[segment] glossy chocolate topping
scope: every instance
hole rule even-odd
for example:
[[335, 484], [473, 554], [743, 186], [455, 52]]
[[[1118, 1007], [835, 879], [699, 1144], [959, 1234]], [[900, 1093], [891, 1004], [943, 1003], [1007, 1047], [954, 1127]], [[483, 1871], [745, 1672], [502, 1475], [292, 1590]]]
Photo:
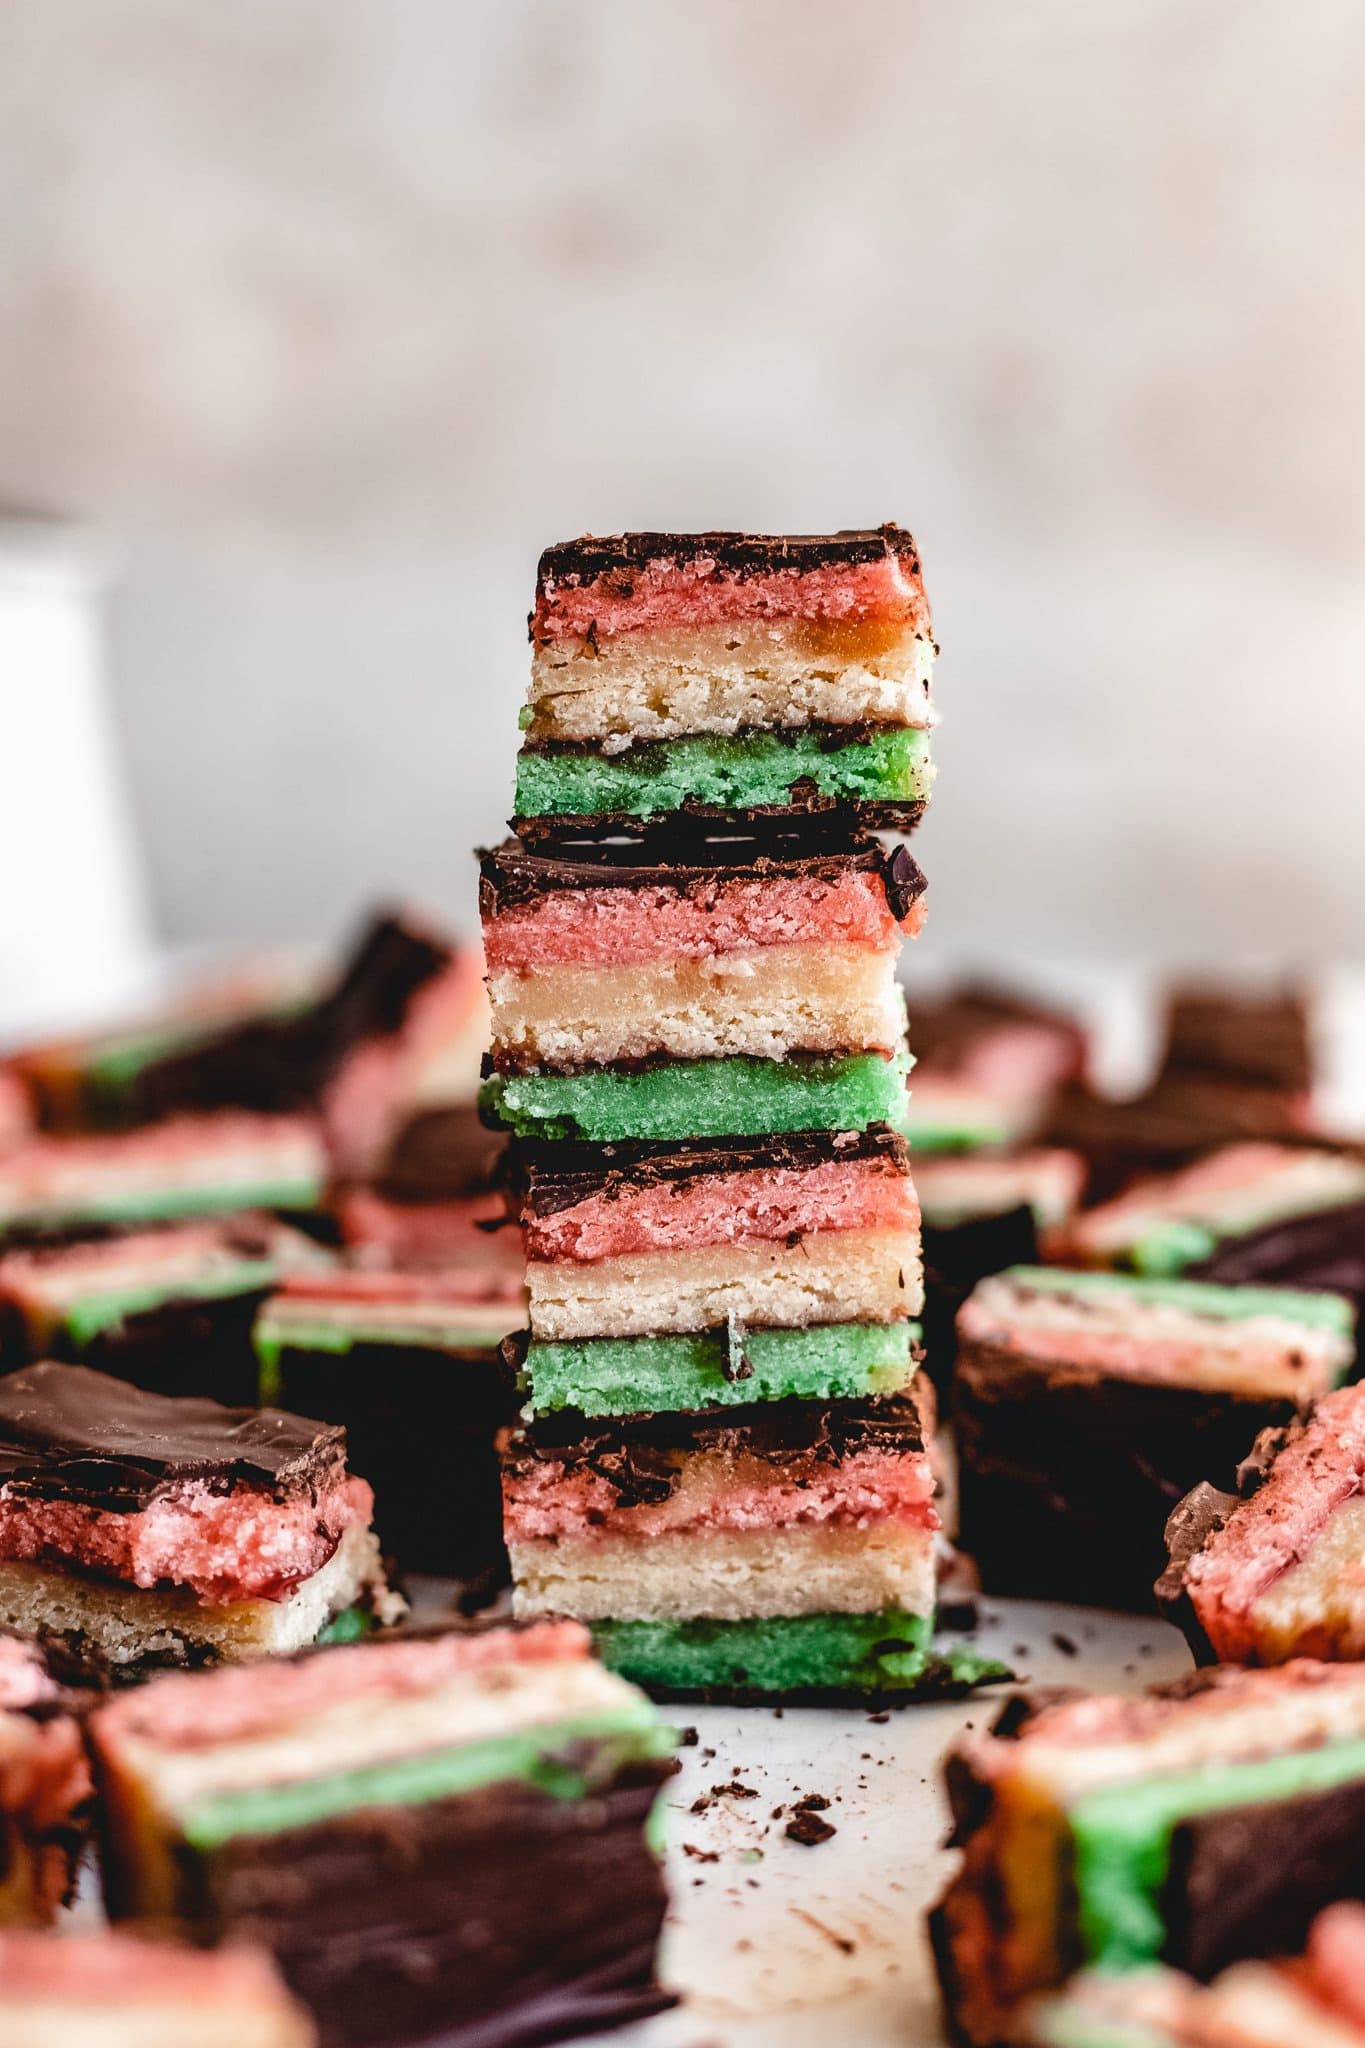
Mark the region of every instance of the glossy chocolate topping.
[[0, 1481], [11, 1495], [67, 1499], [118, 1512], [135, 1512], [178, 1484], [201, 1481], [224, 1493], [241, 1484], [282, 1501], [306, 1496], [337, 1484], [345, 1475], [345, 1431], [273, 1409], [226, 1408], [201, 1397], [173, 1398], [152, 1394], [85, 1367], [44, 1362], [0, 1379]]
[[711, 563], [718, 574], [739, 577], [783, 571], [801, 572], [899, 558], [913, 575], [919, 572], [919, 559], [913, 536], [897, 524], [887, 523], [878, 528], [845, 530], [834, 534], [774, 536], [732, 531], [685, 534], [643, 531], [600, 537], [588, 535], [549, 547], [541, 554], [537, 578], [538, 598], [555, 583], [579, 586], [612, 574], [617, 596], [629, 597], [637, 573], [654, 563]]
[[756, 1458], [777, 1466], [815, 1463], [833, 1466], [860, 1452], [877, 1451], [909, 1456], [924, 1450], [921, 1415], [912, 1397], [828, 1403], [787, 1399], [729, 1409], [720, 1414], [659, 1413], [617, 1420], [590, 1419], [572, 1410], [541, 1417], [513, 1435], [504, 1458], [511, 1473], [545, 1462], [589, 1470], [609, 1484], [622, 1507], [656, 1505], [670, 1497], [680, 1484], [680, 1460], [715, 1452]]
[[865, 872], [879, 876], [894, 918], [903, 919], [927, 887], [923, 873], [904, 847], [889, 848], [858, 831], [838, 845], [802, 846], [796, 837], [786, 842], [740, 837], [715, 837], [686, 845], [661, 846], [653, 858], [639, 845], [606, 845], [595, 849], [591, 858], [575, 859], [564, 853], [532, 851], [512, 839], [481, 855], [480, 910], [487, 921], [503, 911], [557, 891], [608, 888], [669, 890], [705, 905], [713, 904], [726, 885], [794, 879], [835, 883], [848, 873]]
[[883, 1123], [861, 1132], [812, 1132], [774, 1135], [752, 1140], [683, 1141], [679, 1143], [578, 1145], [521, 1143], [513, 1145], [509, 1168], [526, 1218], [547, 1218], [590, 1198], [613, 1199], [632, 1191], [754, 1171], [805, 1171], [830, 1162], [885, 1161], [898, 1175], [910, 1173], [909, 1150], [904, 1139]]

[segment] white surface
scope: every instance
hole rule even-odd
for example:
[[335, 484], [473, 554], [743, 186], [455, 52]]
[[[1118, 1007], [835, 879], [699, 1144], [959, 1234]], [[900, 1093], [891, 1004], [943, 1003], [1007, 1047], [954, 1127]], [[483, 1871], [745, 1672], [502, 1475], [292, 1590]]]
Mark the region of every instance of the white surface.
[[[947, 1820], [938, 1778], [942, 1751], [964, 1726], [989, 1722], [1009, 1688], [995, 1688], [958, 1703], [904, 1707], [880, 1722], [860, 1710], [676, 1708], [677, 1723], [698, 1730], [698, 1745], [683, 1749], [683, 1770], [667, 1792], [671, 1912], [663, 1959], [663, 1978], [685, 1996], [677, 2012], [602, 2040], [631, 2048], [896, 2048], [942, 2040], [924, 1918], [954, 1862], [941, 1848]], [[1081, 1609], [987, 1598], [973, 1646], [1003, 1658], [1028, 1680], [1128, 1692], [1191, 1668], [1184, 1641], [1165, 1624]], [[836, 1835], [815, 1848], [789, 1841], [773, 1811], [808, 1793], [823, 1794]], [[736, 1779], [756, 1796], [715, 1795], [698, 1814], [692, 1802]]]

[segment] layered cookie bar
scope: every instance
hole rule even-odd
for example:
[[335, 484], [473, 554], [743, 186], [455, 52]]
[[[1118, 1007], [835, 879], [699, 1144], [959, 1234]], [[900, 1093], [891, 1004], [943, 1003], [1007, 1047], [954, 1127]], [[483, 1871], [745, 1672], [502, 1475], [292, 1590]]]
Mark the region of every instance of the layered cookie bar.
[[47, 1935], [11, 1931], [0, 1935], [0, 2037], [8, 2048], [315, 2048], [316, 2035], [308, 2014], [291, 1998], [264, 1952], [227, 1948], [213, 1953], [110, 1931], [59, 1940]]
[[18, 1249], [0, 1255], [0, 1357], [6, 1370], [47, 1357], [84, 1363], [162, 1394], [199, 1394], [235, 1405], [255, 1401], [256, 1370], [250, 1332], [258, 1307], [286, 1270], [316, 1267], [327, 1256], [311, 1238], [266, 1215], [248, 1214], [124, 1230], [108, 1227], [103, 1234]]
[[1017, 2040], [1021, 2048], [1361, 2048], [1365, 2037], [1365, 1908], [1353, 1900], [1327, 1906], [1314, 1922], [1302, 1954], [1233, 1964], [1206, 1986], [1181, 1973], [1157, 1965], [1130, 1972], [1084, 1971], [1061, 1993], [1037, 2001], [1023, 2012]]
[[349, 1466], [374, 1488], [376, 1527], [385, 1550], [405, 1570], [499, 1583], [505, 1577], [496, 1436], [515, 1416], [517, 1404], [500, 1363], [498, 1345], [524, 1318], [521, 1278], [501, 1264], [489, 1273], [475, 1267], [412, 1271], [343, 1268], [293, 1276], [264, 1304], [255, 1326], [261, 1401], [286, 1405], [345, 1428]]
[[1249, 1142], [1230, 1147], [1173, 1174], [1139, 1181], [1115, 1199], [1080, 1214], [1065, 1237], [1066, 1254], [1086, 1264], [1126, 1267], [1150, 1274], [1176, 1273], [1215, 1257], [1238, 1240], [1289, 1221], [1358, 1206], [1365, 1202], [1365, 1161], [1344, 1152]]
[[39, 1640], [60, 1642], [89, 1664], [129, 1671], [160, 1665], [249, 1658], [308, 1644], [330, 1626], [396, 1618], [404, 1604], [387, 1590], [371, 1521], [372, 1490], [347, 1471], [343, 1431], [273, 1409], [232, 1409], [201, 1398], [162, 1398], [81, 1366], [44, 1362], [0, 1379], [0, 1626]]
[[152, 1222], [196, 1214], [226, 1214], [248, 1209], [311, 1210], [322, 1200], [329, 1167], [319, 1128], [311, 1118], [226, 1111], [208, 1115], [179, 1117], [124, 1133], [76, 1137], [38, 1137], [0, 1159], [0, 1241], [81, 1234], [92, 1226]]
[[904, 1032], [904, 1006], [896, 986], [895, 965], [901, 944], [922, 922], [925, 878], [905, 850], [857, 835], [823, 851], [777, 851], [760, 840], [706, 841], [700, 858], [644, 858], [638, 846], [604, 846], [582, 861], [508, 844], [482, 857], [481, 900], [495, 1067], [501, 1072], [556, 1071], [653, 1060], [784, 1059], [788, 1054], [894, 1053]]
[[514, 1434], [503, 1458], [504, 1521], [519, 1615], [569, 1614], [590, 1623], [606, 1661], [654, 1692], [715, 1698], [859, 1699], [912, 1693], [939, 1673], [931, 1650], [938, 1515], [921, 1414], [913, 1397], [840, 1402], [771, 1399], [718, 1414], [663, 1413], [612, 1420], [570, 1412], [538, 1416]]
[[959, 1313], [955, 1391], [962, 1539], [991, 1591], [1148, 1610], [1165, 1558], [1163, 1527], [1173, 1504], [1202, 1479], [1229, 1485], [1259, 1429], [1291, 1421], [1345, 1377], [1354, 1356], [1353, 1309], [1341, 1297], [1052, 1268], [1015, 1268], [980, 1282]]
[[314, 2012], [322, 2048], [466, 2040], [491, 2048], [544, 2042], [641, 2018], [671, 2002], [655, 1979], [655, 1951], [667, 1899], [654, 1849], [659, 1787], [670, 1772], [673, 1740], [641, 1695], [593, 1662], [584, 1630], [565, 1624], [364, 1643], [246, 1669], [163, 1678], [122, 1696], [94, 1717], [91, 1734], [107, 1805], [105, 1884], [110, 1915], [207, 1941], [249, 1940], [272, 1952], [291, 1989]]
[[534, 661], [515, 803], [519, 835], [626, 826], [680, 811], [722, 821], [855, 808], [866, 822], [909, 828], [929, 795], [929, 680], [935, 648], [917, 552], [908, 532], [886, 527], [819, 537], [640, 533], [571, 541], [542, 555], [530, 628]]
[[93, 1788], [78, 1716], [87, 1702], [55, 1673], [48, 1657], [32, 1643], [0, 1634], [0, 1900], [0, 1927], [48, 1925], [74, 1894], [79, 1860], [87, 1836], [93, 1803]]
[[1323, 1906], [1362, 1894], [1361, 1828], [1365, 1818], [1365, 1666], [1295, 1662], [1273, 1671], [1214, 1670], [1141, 1698], [1025, 1697], [1008, 1703], [990, 1734], [965, 1736], [948, 1755], [946, 1780], [962, 1862], [930, 1922], [953, 2037], [976, 2048], [1018, 2039], [1020, 2001], [1052, 1989], [1086, 1966], [1128, 1971], [1160, 1960], [1205, 1980], [1241, 1958], [1294, 1950]]
[[1365, 1384], [1357, 1383], [1326, 1396], [1307, 1418], [1260, 1436], [1236, 1475], [1246, 1498], [1201, 1483], [1174, 1509], [1166, 1533], [1172, 1561], [1157, 1590], [1169, 1617], [1185, 1628], [1199, 1659], [1270, 1666], [1301, 1655], [1332, 1659], [1365, 1659]]
[[532, 1331], [538, 1344], [622, 1339], [741, 1326], [792, 1330], [842, 1323], [893, 1324], [917, 1313], [921, 1303], [918, 1208], [905, 1143], [884, 1125], [861, 1132], [815, 1132], [751, 1141], [644, 1146], [526, 1148], [520, 1158], [521, 1208]]
[[1086, 1038], [1075, 1020], [1064, 1013], [987, 986], [968, 986], [936, 999], [913, 996], [912, 1046], [916, 1064], [909, 1102], [900, 1125], [917, 1153], [962, 1152], [1020, 1144], [1030, 1139], [1045, 1122], [1057, 1090], [1080, 1075], [1086, 1059]]
[[925, 1283], [923, 1334], [927, 1368], [940, 1389], [947, 1389], [956, 1352], [955, 1318], [962, 1303], [980, 1279], [1011, 1266], [1037, 1264], [1040, 1248], [1068, 1224], [1080, 1200], [1087, 1175], [1081, 1155], [1056, 1148], [1037, 1148], [1002, 1156], [979, 1154], [914, 1157], [914, 1179], [920, 1207]]
[[487, 1265], [501, 1255], [513, 1269], [518, 1259], [508, 1231], [501, 1242], [490, 1241], [488, 1227], [503, 1218], [505, 1208], [496, 1190], [506, 1140], [482, 1121], [471, 1090], [468, 1101], [420, 1110], [404, 1122], [372, 1178], [337, 1189], [332, 1203], [344, 1242], [364, 1255], [399, 1265]]

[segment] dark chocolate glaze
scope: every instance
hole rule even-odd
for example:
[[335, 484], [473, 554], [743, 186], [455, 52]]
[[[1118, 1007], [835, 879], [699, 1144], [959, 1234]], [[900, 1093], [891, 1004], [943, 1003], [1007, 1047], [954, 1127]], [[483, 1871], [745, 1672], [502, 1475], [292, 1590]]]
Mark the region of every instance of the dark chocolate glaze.
[[488, 1599], [508, 1580], [496, 1442], [498, 1431], [514, 1421], [521, 1402], [494, 1349], [449, 1350], [426, 1346], [365, 1341], [340, 1354], [314, 1352], [286, 1344], [278, 1359], [278, 1398], [345, 1430], [349, 1470], [370, 1482], [375, 1494], [374, 1522], [384, 1551], [402, 1571], [448, 1576], [481, 1588]]
[[928, 886], [921, 870], [903, 846], [889, 847], [863, 833], [852, 835], [845, 847], [786, 851], [761, 840], [713, 838], [696, 849], [676, 848], [671, 858], [661, 850], [657, 859], [643, 859], [637, 845], [607, 845], [596, 848], [591, 857], [572, 858], [567, 852], [537, 852], [512, 840], [480, 855], [480, 912], [485, 922], [508, 910], [557, 892], [602, 888], [671, 890], [706, 907], [714, 906], [725, 886], [791, 878], [833, 884], [849, 873], [866, 872], [879, 878], [893, 916], [901, 921]]
[[[610, 1062], [582, 1061], [550, 1061], [528, 1062], [511, 1053], [492, 1052], [483, 1054], [481, 1073], [486, 1078], [495, 1073], [519, 1076], [550, 1075], [560, 1077], [601, 1072], [640, 1073], [664, 1067], [693, 1064], [689, 1061], [681, 1061], [672, 1053], [662, 1052]], [[816, 1051], [800, 1048], [788, 1050], [775, 1064], [790, 1066], [806, 1063], [827, 1063], [873, 1056], [874, 1050], [884, 1057], [890, 1056], [885, 1049], [872, 1049], [862, 1045], [832, 1048]], [[724, 1055], [742, 1059], [762, 1058], [758, 1055]]]
[[538, 598], [553, 583], [577, 587], [611, 574], [615, 596], [630, 597], [637, 572], [656, 562], [714, 561], [717, 576], [737, 577], [792, 570], [799, 572], [880, 561], [889, 556], [899, 557], [911, 574], [919, 573], [919, 560], [912, 534], [890, 521], [877, 528], [844, 530], [828, 535], [767, 535], [723, 530], [687, 534], [645, 531], [606, 536], [585, 535], [547, 548], [540, 557], [537, 576]]
[[[691, 798], [666, 816], [670, 827], [697, 844], [702, 829], [721, 825], [754, 833], [799, 821], [848, 832], [871, 830], [910, 833], [921, 819], [928, 800], [880, 800], [853, 804], [825, 795], [812, 780], [806, 779], [792, 784], [785, 804], [742, 808], [704, 805]], [[511, 829], [525, 844], [536, 846], [551, 842], [567, 847], [572, 843], [656, 836], [658, 817], [643, 818], [626, 810], [586, 814], [552, 814], [516, 817], [509, 821]]]
[[963, 1547], [976, 1558], [988, 1593], [1075, 1601], [1143, 1612], [1154, 1610], [1154, 1587], [1166, 1564], [1164, 1529], [1173, 1507], [1201, 1480], [1233, 1485], [1239, 1462], [1260, 1429], [1290, 1422], [1296, 1412], [1293, 1402], [1110, 1379], [1100, 1375], [1022, 1368], [1016, 1355], [987, 1346], [965, 1348], [957, 1359], [956, 1400]]
[[270, 1836], [234, 1838], [204, 1858], [183, 1852], [179, 1909], [188, 1931], [201, 1940], [258, 1942], [273, 1954], [291, 1988], [315, 2013], [322, 2048], [521, 2048], [645, 2016], [673, 2002], [655, 1978], [655, 1950], [667, 1901], [661, 1870], [643, 1840], [644, 1824], [670, 1765], [637, 1765], [615, 1773], [605, 1752], [586, 1798], [557, 1798], [519, 1781], [506, 1781], [446, 1800], [360, 1810], [335, 1820]]
[[345, 1438], [341, 1430], [274, 1409], [228, 1408], [202, 1398], [173, 1399], [149, 1393], [86, 1367], [48, 1361], [0, 1379], [0, 1482], [14, 1495], [66, 1499], [119, 1512], [136, 1512], [167, 1490], [187, 1481], [205, 1482], [224, 1493], [239, 1485], [266, 1492], [279, 1501], [308, 1497], [339, 1482], [345, 1471]]
[[484, 1191], [494, 1184], [506, 1140], [491, 1133], [480, 1119], [476, 1106], [471, 1103], [428, 1110], [412, 1118], [397, 1134], [374, 1186], [385, 1199], [399, 1203], [434, 1203]]
[[862, 1451], [884, 1451], [907, 1456], [924, 1449], [921, 1414], [913, 1397], [892, 1397], [833, 1403], [785, 1399], [730, 1408], [716, 1413], [672, 1412], [617, 1419], [589, 1418], [574, 1410], [543, 1416], [512, 1434], [504, 1451], [505, 1468], [512, 1477], [544, 1461], [590, 1471], [610, 1486], [621, 1508], [656, 1505], [671, 1497], [680, 1483], [680, 1459], [717, 1450], [752, 1456], [773, 1465], [818, 1463], [833, 1466]]
[[509, 1164], [526, 1220], [547, 1218], [590, 1198], [613, 1199], [629, 1191], [757, 1170], [807, 1170], [832, 1161], [883, 1160], [898, 1174], [910, 1173], [909, 1150], [903, 1138], [882, 1123], [861, 1132], [815, 1132], [774, 1135], [752, 1140], [694, 1140], [675, 1143], [602, 1145], [514, 1143]]
[[1295, 1100], [1278, 1091], [1186, 1072], [1168, 1072], [1136, 1099], [1117, 1100], [1101, 1096], [1083, 1081], [1070, 1082], [1058, 1095], [1041, 1141], [1079, 1150], [1089, 1166], [1087, 1200], [1103, 1201], [1140, 1175], [1175, 1170], [1226, 1144], [1253, 1140], [1308, 1145], [1312, 1142], [1302, 1129], [1302, 1110]]
[[1276, 1090], [1293, 1095], [1307, 1095], [1314, 1082], [1314, 1064], [1310, 1021], [1306, 996], [1289, 988], [1258, 996], [1225, 989], [1188, 987], [1174, 992], [1168, 1002], [1162, 1076], [1173, 1073], [1199, 1074]]
[[1202, 1481], [1175, 1506], [1167, 1520], [1165, 1533], [1168, 1561], [1155, 1586], [1156, 1601], [1161, 1615], [1185, 1635], [1193, 1656], [1201, 1666], [1216, 1663], [1216, 1656], [1187, 1591], [1188, 1564], [1225, 1523], [1238, 1502], [1236, 1496]]
[[250, 1020], [142, 1069], [126, 1099], [102, 1105], [105, 1118], [134, 1122], [175, 1113], [237, 1107], [266, 1112], [290, 1112], [313, 1106], [345, 1058], [365, 1041], [397, 1032], [416, 993], [451, 963], [451, 946], [398, 915], [381, 915], [367, 928], [335, 986], [317, 1001], [294, 1013]]
[[1208, 1812], [1182, 1821], [1172, 1834], [1169, 1876], [1161, 1899], [1167, 1928], [1161, 1959], [1205, 1981], [1240, 1959], [1301, 1950], [1312, 1920], [1322, 1908], [1340, 1899], [1365, 1900], [1365, 1780], [1318, 1792]]

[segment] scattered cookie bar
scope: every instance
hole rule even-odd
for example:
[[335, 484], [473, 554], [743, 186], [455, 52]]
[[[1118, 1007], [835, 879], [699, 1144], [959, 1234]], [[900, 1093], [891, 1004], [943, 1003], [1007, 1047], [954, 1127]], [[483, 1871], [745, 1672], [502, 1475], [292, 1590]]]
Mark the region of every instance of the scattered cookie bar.
[[92, 1739], [108, 1801], [105, 1889], [110, 1915], [207, 1942], [242, 1939], [270, 1950], [291, 1989], [314, 2013], [324, 2048], [461, 2038], [500, 2043], [543, 2041], [641, 2018], [671, 2002], [655, 1978], [655, 1953], [667, 1897], [652, 1847], [660, 1786], [670, 1773], [673, 1739], [640, 1695], [591, 1659], [584, 1629], [557, 1625], [372, 1641], [238, 1670], [164, 1677], [122, 1695], [92, 1718]]
[[124, 1133], [33, 1139], [0, 1159], [0, 1241], [28, 1241], [54, 1235], [83, 1235], [93, 1226], [147, 1223], [199, 1214], [229, 1214], [249, 1209], [314, 1210], [323, 1199], [329, 1168], [320, 1128], [312, 1118], [226, 1111], [212, 1114], [179, 1117]]
[[946, 1776], [961, 1864], [930, 1921], [949, 2025], [955, 2039], [978, 2048], [1017, 2040], [1020, 2001], [1054, 1989], [1083, 1967], [1128, 1971], [1162, 1960], [1203, 1980], [1245, 1957], [1293, 1951], [1322, 1907], [1360, 1892], [1361, 1829], [1365, 1822], [1365, 1666], [1297, 1661], [1274, 1671], [1214, 1670], [1136, 1699], [1085, 1695], [1021, 1697], [1007, 1703], [990, 1734], [966, 1734], [948, 1754]]
[[1172, 1561], [1157, 1590], [1170, 1618], [1185, 1628], [1199, 1659], [1271, 1666], [1302, 1655], [1334, 1660], [1365, 1657], [1365, 1385], [1355, 1384], [1328, 1395], [1304, 1420], [1260, 1436], [1238, 1474], [1246, 1499], [1202, 1483], [1174, 1510], [1166, 1533]]
[[0, 1379], [0, 1626], [29, 1637], [63, 1643], [80, 1659], [124, 1672], [218, 1658], [232, 1661], [298, 1648], [357, 1609], [390, 1620], [405, 1610], [386, 1586], [371, 1522], [371, 1489], [347, 1471], [343, 1431], [276, 1410], [232, 1409], [201, 1398], [162, 1398], [81, 1366], [44, 1362]]
[[1171, 1506], [1201, 1478], [1230, 1484], [1259, 1429], [1290, 1421], [1343, 1379], [1354, 1357], [1353, 1306], [1335, 1295], [1244, 1288], [1056, 1268], [1015, 1268], [982, 1281], [959, 1312], [955, 1389], [962, 1540], [992, 1592], [1148, 1610], [1166, 1557], [1163, 1532]]
[[203, 1395], [233, 1405], [255, 1401], [257, 1375], [250, 1330], [258, 1307], [286, 1270], [315, 1267], [327, 1257], [310, 1237], [262, 1213], [218, 1219], [194, 1219], [151, 1228], [107, 1229], [95, 1236], [0, 1253], [0, 1357], [6, 1370], [45, 1358], [84, 1363], [158, 1393]]
[[475, 1267], [414, 1271], [335, 1267], [325, 1273], [295, 1274], [263, 1305], [253, 1333], [260, 1370], [259, 1398], [343, 1427], [349, 1466], [374, 1488], [375, 1524], [384, 1550], [405, 1570], [500, 1583], [505, 1575], [496, 1438], [500, 1429], [514, 1420], [517, 1406], [499, 1359], [499, 1343], [524, 1320], [524, 1289], [500, 1264], [490, 1275]]
[[1066, 1237], [1066, 1254], [1088, 1264], [1124, 1267], [1148, 1274], [1174, 1274], [1209, 1260], [1240, 1239], [1293, 1219], [1322, 1215], [1365, 1202], [1365, 1160], [1330, 1150], [1252, 1143], [1227, 1148], [1172, 1175], [1140, 1181], [1115, 1199], [1080, 1214]]

